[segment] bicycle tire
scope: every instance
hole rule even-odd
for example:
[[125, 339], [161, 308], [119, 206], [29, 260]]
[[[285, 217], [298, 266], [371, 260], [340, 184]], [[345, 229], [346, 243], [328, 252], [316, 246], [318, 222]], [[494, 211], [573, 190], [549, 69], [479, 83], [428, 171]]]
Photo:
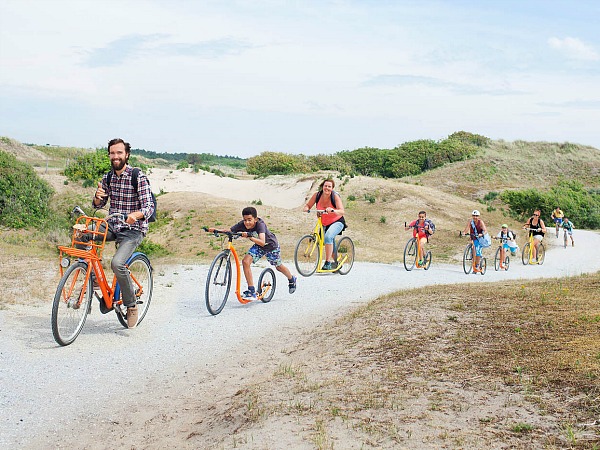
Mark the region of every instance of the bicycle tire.
[[267, 294], [260, 298], [263, 303], [267, 303], [271, 301], [274, 295], [276, 288], [276, 276], [274, 271], [270, 268], [265, 268], [261, 273], [258, 280], [258, 294], [266, 293]]
[[403, 262], [404, 266], [407, 271], [411, 271], [414, 267], [416, 263], [417, 255], [418, 251], [416, 239], [415, 237], [411, 237], [407, 242], [404, 249], [403, 258]]
[[487, 267], [487, 261], [485, 257], [482, 257], [480, 260], [480, 271], [481, 275], [485, 275]]
[[509, 255], [507, 255], [505, 256], [504, 267], [505, 271], [508, 271], [510, 263], [510, 259]]
[[[138, 319], [136, 327], [140, 325], [140, 324], [147, 314], [151, 301], [153, 292], [153, 269], [147, 256], [140, 253], [133, 257], [128, 265], [129, 271], [133, 279], [134, 288], [136, 297], [136, 303], [138, 307]], [[141, 284], [141, 291], [137, 283]]]
[[88, 270], [88, 264], [82, 261], [78, 261], [72, 265], [65, 271], [58, 284], [53, 303], [51, 319], [52, 330], [55, 341], [62, 346], [66, 346], [74, 342], [83, 328], [89, 311], [93, 294], [91, 281], [91, 277], [85, 282]]
[[353, 242], [349, 237], [345, 236], [340, 239], [336, 245], [336, 258], [337, 262], [343, 261], [343, 263], [337, 271], [340, 275], [345, 275], [349, 273], [353, 266], [355, 255], [355, 250]]
[[525, 245], [522, 252], [522, 257], [521, 257], [523, 265], [525, 265], [529, 264], [530, 256], [530, 248], [531, 244], [529, 242], [525, 244]]
[[207, 309], [211, 315], [218, 315], [224, 307], [227, 301], [231, 286], [232, 279], [231, 275], [232, 271], [231, 264], [228, 251], [222, 251], [216, 256], [211, 264], [207, 277], [205, 289], [205, 301]]
[[565, 250], [567, 248], [568, 240], [567, 233], [565, 229], [564, 234], [564, 246]]
[[463, 255], [463, 269], [465, 273], [466, 274], [470, 274], [473, 268], [472, 263], [473, 265], [473, 246], [472, 244], [468, 244], [465, 249]]
[[496, 252], [495, 254], [494, 263], [494, 267], [495, 271], [499, 271], [500, 270], [501, 260], [501, 256], [500, 258], [501, 252], [501, 248], [499, 247]]
[[540, 243], [538, 247], [537, 257], [537, 261], [538, 265], [542, 265], [544, 263], [545, 259], [545, 247], [543, 243]]
[[318, 243], [314, 234], [308, 234], [301, 237], [295, 248], [294, 257], [295, 266], [299, 274], [307, 278], [316, 272], [318, 266], [320, 254]]
[[428, 270], [430, 267], [432, 260], [432, 255], [431, 251], [427, 251], [425, 255], [423, 268], [425, 269], [423, 270]]

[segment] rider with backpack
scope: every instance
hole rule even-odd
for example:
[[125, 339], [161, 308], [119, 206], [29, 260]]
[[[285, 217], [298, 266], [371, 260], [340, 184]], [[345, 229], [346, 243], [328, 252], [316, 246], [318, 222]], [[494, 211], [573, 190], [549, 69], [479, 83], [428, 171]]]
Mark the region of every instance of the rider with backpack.
[[[413, 228], [413, 237], [418, 237], [419, 255], [425, 255], [424, 246], [425, 243], [428, 242], [429, 237], [435, 232], [435, 225], [431, 220], [426, 218], [426, 211], [419, 211], [418, 215], [418, 219], [411, 222], [405, 228], [407, 231], [409, 228]], [[423, 264], [423, 260], [419, 260], [419, 265]]]
[[333, 245], [335, 237], [343, 231], [347, 227], [344, 217], [344, 206], [341, 197], [337, 192], [333, 190], [335, 183], [333, 179], [326, 179], [321, 183], [317, 192], [313, 194], [305, 205], [303, 211], [308, 212], [315, 204], [317, 210], [325, 211], [320, 214], [325, 231], [324, 241], [325, 257], [325, 262], [322, 268], [324, 270], [332, 270], [335, 266], [333, 259]]
[[105, 206], [110, 196], [109, 214], [120, 213], [126, 217], [124, 222], [115, 217], [108, 220], [108, 231], [106, 241], [115, 241], [119, 244], [111, 263], [111, 268], [115, 274], [121, 288], [123, 303], [127, 308], [127, 320], [129, 328], [134, 328], [137, 323], [137, 307], [134, 289], [125, 263], [142, 241], [148, 230], [148, 222], [155, 212], [155, 205], [149, 182], [146, 176], [137, 169], [132, 168], [128, 163], [131, 149], [130, 144], [121, 139], [112, 139], [108, 144], [108, 153], [111, 163], [112, 171], [104, 175], [96, 190], [92, 203], [94, 208], [101, 208]]

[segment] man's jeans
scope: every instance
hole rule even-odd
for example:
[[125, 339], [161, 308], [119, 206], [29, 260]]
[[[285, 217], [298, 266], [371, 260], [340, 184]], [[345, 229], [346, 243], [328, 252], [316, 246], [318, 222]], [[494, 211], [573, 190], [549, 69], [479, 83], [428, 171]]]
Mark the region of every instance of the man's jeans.
[[116, 241], [118, 245], [117, 250], [111, 262], [111, 267], [119, 283], [122, 295], [123, 303], [126, 307], [135, 306], [136, 302], [135, 291], [126, 264], [127, 261], [144, 238], [143, 234], [138, 230], [125, 229], [115, 233], [109, 228], [106, 241]]

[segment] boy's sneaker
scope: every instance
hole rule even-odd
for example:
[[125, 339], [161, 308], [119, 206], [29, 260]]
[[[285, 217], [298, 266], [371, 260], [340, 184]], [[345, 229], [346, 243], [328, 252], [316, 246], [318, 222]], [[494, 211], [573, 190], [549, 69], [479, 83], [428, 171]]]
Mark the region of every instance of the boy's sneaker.
[[323, 270], [331, 270], [332, 266], [331, 268], [331, 262], [327, 261], [323, 264], [322, 269]]
[[127, 322], [128, 328], [132, 329], [133, 327], [134, 329], [137, 324], [138, 318], [138, 311], [137, 304], [131, 307], [127, 307]]
[[289, 294], [293, 294], [295, 292], [296, 288], [297, 277], [293, 276], [291, 280], [288, 285], [289, 289]]
[[242, 297], [245, 300], [256, 300], [257, 298], [256, 292], [254, 291], [247, 290], [243, 292]]

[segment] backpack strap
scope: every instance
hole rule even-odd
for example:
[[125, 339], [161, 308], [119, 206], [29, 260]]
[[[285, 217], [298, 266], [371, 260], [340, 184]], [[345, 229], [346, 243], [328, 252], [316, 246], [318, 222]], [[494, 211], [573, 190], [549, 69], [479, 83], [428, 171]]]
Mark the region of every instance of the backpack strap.
[[138, 193], [138, 177], [141, 170], [140, 168], [136, 167], [134, 169], [133, 167], [132, 173], [131, 184], [134, 189], [135, 192]]
[[[331, 203], [333, 207], [333, 208], [337, 208], [335, 200], [335, 196], [337, 193], [337, 192], [332, 190], [331, 199]], [[317, 193], [315, 201], [315, 208], [318, 203], [321, 197], [322, 197], [323, 192], [322, 190], [318, 190]]]

